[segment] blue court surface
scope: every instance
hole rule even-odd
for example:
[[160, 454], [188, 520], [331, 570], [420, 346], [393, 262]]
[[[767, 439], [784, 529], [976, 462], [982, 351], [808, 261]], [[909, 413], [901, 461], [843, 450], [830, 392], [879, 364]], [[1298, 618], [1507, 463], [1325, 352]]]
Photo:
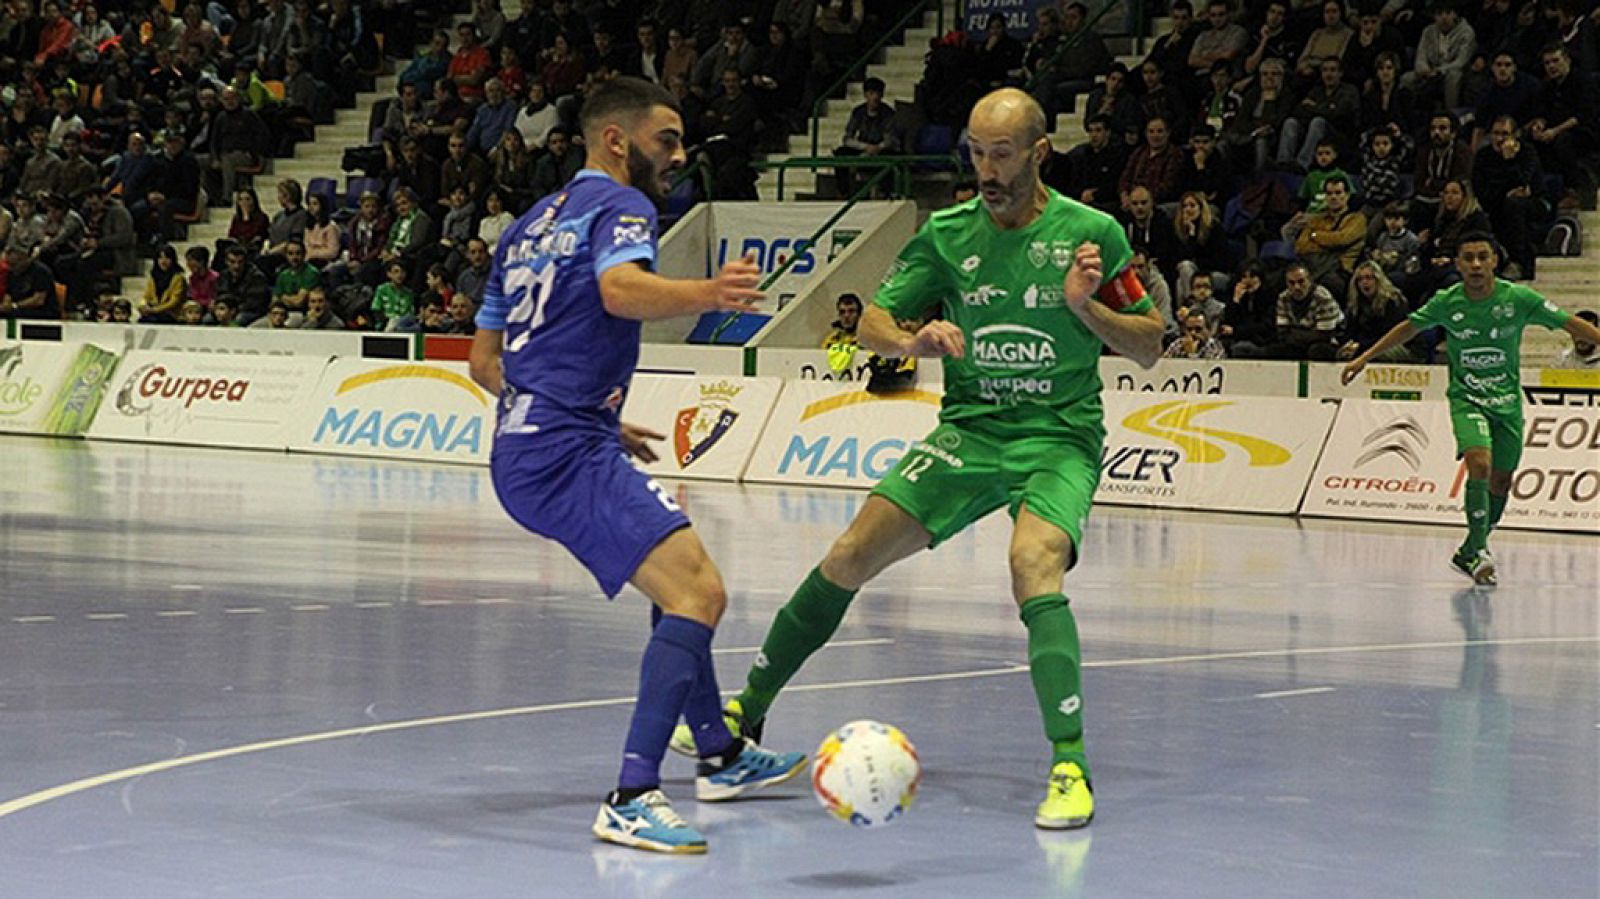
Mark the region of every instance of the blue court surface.
[[[1600, 540], [1514, 531], [1495, 535], [1502, 587], [1474, 593], [1445, 564], [1461, 530], [1099, 508], [1089, 523], [1084, 563], [1066, 579], [1084, 640], [1086, 711], [1098, 817], [1081, 833], [1040, 833], [1031, 824], [1049, 763], [1007, 576], [1003, 515], [893, 569], [862, 593], [843, 628], [774, 707], [766, 742], [810, 751], [831, 727], [864, 716], [899, 724], [917, 745], [927, 772], [916, 807], [884, 831], [857, 831], [826, 816], [801, 780], [743, 804], [697, 805], [688, 763], [669, 756], [666, 789], [712, 844], [703, 858], [660, 857], [595, 842], [587, 829], [616, 772], [649, 615], [633, 589], [611, 604], [558, 548], [520, 532], [497, 507], [487, 470], [260, 453], [0, 437], [0, 896], [33, 897], [895, 896], [1072, 897], [1262, 896], [1581, 897], [1600, 890]], [[732, 608], [716, 639], [723, 688], [737, 688], [772, 615], [864, 499], [856, 492], [672, 483], [729, 581]]]

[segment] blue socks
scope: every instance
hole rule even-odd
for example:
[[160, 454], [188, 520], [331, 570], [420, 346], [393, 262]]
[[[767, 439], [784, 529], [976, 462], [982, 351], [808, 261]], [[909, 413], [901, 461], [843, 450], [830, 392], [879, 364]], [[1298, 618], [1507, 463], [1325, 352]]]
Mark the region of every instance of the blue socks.
[[[703, 699], [706, 686], [697, 682], [708, 679], [712, 720], [720, 720], [710, 646], [714, 631], [703, 624], [680, 616], [662, 615], [646, 647], [641, 665], [638, 697], [626, 743], [619, 783], [621, 790], [646, 790], [660, 786], [659, 767], [672, 731], [691, 694], [696, 693]], [[691, 717], [692, 727], [698, 723]]]

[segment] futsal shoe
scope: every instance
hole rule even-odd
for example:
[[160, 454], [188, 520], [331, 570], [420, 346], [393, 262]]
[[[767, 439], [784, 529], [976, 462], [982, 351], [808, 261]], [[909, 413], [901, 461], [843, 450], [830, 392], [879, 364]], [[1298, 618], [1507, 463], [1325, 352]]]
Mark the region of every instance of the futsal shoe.
[[599, 809], [592, 830], [599, 839], [616, 844], [667, 854], [703, 854], [708, 850], [704, 837], [675, 812], [665, 794], [657, 788], [626, 802], [620, 801], [616, 793], [611, 794]]
[[702, 760], [697, 764], [696, 799], [702, 802], [720, 802], [734, 799], [749, 792], [785, 782], [799, 774], [805, 768], [807, 756], [801, 752], [777, 753], [764, 749], [751, 740], [745, 739], [743, 749], [731, 763], [722, 765], [712, 760]]
[[1492, 554], [1485, 548], [1474, 554], [1459, 551], [1451, 558], [1451, 565], [1455, 570], [1472, 579], [1477, 586], [1497, 586], [1497, 570]]
[[1046, 797], [1036, 811], [1035, 823], [1037, 827], [1052, 830], [1076, 829], [1087, 826], [1093, 818], [1093, 799], [1091, 787], [1077, 762], [1065, 761], [1054, 765], [1050, 774]]
[[[723, 719], [730, 733], [737, 739], [744, 739], [760, 743], [762, 731], [762, 723], [749, 724], [746, 720], [739, 699], [732, 699], [723, 708]], [[679, 724], [674, 730], [669, 742], [669, 748], [675, 753], [691, 758], [699, 758], [699, 753], [691, 728], [686, 724]]]

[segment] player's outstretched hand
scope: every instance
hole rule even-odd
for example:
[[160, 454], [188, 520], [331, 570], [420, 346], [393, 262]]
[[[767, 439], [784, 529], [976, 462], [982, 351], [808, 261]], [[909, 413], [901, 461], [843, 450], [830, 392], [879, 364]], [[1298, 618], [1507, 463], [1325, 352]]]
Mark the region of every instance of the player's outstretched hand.
[[663, 440], [666, 436], [648, 428], [623, 422], [620, 427], [620, 434], [623, 445], [628, 454], [646, 463], [654, 463], [659, 457], [648, 442], [652, 440]]
[[757, 289], [761, 278], [761, 271], [750, 254], [740, 259], [726, 263], [712, 281], [714, 311], [741, 312], [753, 312], [758, 311], [754, 304], [766, 296]]
[[1103, 265], [1099, 246], [1091, 242], [1084, 242], [1078, 246], [1074, 254], [1073, 264], [1066, 274], [1063, 289], [1068, 306], [1076, 310], [1081, 310], [1088, 301], [1093, 298], [1100, 287], [1103, 279]]
[[917, 331], [907, 349], [908, 355], [920, 357], [937, 357], [950, 356], [954, 358], [963, 358], [965, 347], [964, 336], [960, 328], [949, 322], [941, 320], [933, 320]]
[[1355, 379], [1366, 366], [1367, 362], [1364, 356], [1357, 356], [1346, 364], [1341, 373], [1340, 379], [1342, 385], [1347, 386]]

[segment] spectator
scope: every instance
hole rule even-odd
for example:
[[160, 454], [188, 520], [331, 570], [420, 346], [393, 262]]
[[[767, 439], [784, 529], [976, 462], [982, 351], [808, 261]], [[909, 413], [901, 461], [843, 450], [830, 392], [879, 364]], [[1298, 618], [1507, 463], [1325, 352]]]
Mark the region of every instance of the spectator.
[[1188, 111], [1194, 100], [1185, 97], [1177, 90], [1169, 86], [1165, 70], [1158, 65], [1148, 60], [1140, 67], [1144, 90], [1139, 102], [1146, 127], [1151, 120], [1160, 118], [1165, 122], [1170, 133], [1181, 137], [1187, 134]]
[[1404, 203], [1391, 202], [1382, 210], [1382, 230], [1370, 239], [1367, 254], [1368, 259], [1377, 263], [1388, 279], [1398, 284], [1405, 283], [1420, 270], [1419, 253], [1423, 244], [1420, 239], [1407, 225], [1407, 209]]
[[21, 179], [22, 169], [13, 147], [8, 143], [0, 142], [0, 198], [9, 197], [16, 192]]
[[121, 202], [96, 185], [84, 197], [84, 219], [85, 231], [77, 256], [60, 259], [54, 271], [59, 280], [67, 286], [69, 298], [76, 308], [87, 307], [95, 295], [98, 282], [106, 273], [112, 276], [129, 275], [137, 272], [136, 239], [132, 218]]
[[805, 117], [800, 110], [809, 63], [805, 48], [795, 43], [787, 25], [775, 20], [769, 28], [768, 46], [759, 51], [756, 69], [750, 80], [749, 91], [758, 109], [763, 111], [763, 120], [772, 132], [773, 145], [786, 145], [786, 134], [802, 129]]
[[[435, 257], [444, 256], [451, 260], [459, 260], [458, 252], [472, 236], [477, 212], [476, 205], [468, 195], [466, 185], [457, 185], [448, 196], [446, 204], [448, 211], [441, 221], [438, 238], [439, 250]], [[452, 261], [446, 264], [456, 265], [460, 263]]]
[[1400, 59], [1398, 54], [1386, 52], [1379, 55], [1374, 63], [1374, 76], [1362, 93], [1359, 125], [1365, 134], [1385, 129], [1397, 138], [1410, 135], [1414, 130], [1415, 108], [1411, 90], [1400, 83], [1399, 73]]
[[433, 227], [431, 218], [419, 207], [416, 195], [408, 189], [403, 188], [395, 192], [393, 203], [394, 215], [391, 222], [387, 243], [379, 258], [384, 262], [401, 261], [409, 264], [416, 259], [428, 245]]
[[[1574, 336], [1571, 348], [1563, 349], [1554, 361], [1551, 367], [1561, 369], [1584, 369], [1591, 370], [1600, 369], [1600, 347]], [[1577, 317], [1593, 325], [1600, 325], [1600, 318], [1593, 310], [1582, 310], [1575, 313]]]
[[473, 152], [486, 155], [498, 145], [504, 132], [513, 128], [518, 112], [516, 105], [508, 99], [502, 82], [495, 78], [490, 78], [484, 85], [484, 102], [479, 105], [465, 138], [468, 146]]
[[185, 300], [180, 307], [177, 316], [177, 323], [185, 325], [198, 326], [203, 324], [205, 317], [205, 309], [197, 302], [190, 300]]
[[1396, 29], [1385, 24], [1380, 10], [1374, 6], [1368, 6], [1360, 9], [1356, 30], [1347, 44], [1342, 60], [1346, 81], [1363, 91], [1374, 84], [1378, 59], [1386, 55], [1398, 58], [1404, 51], [1404, 41]]
[[425, 289], [418, 303], [419, 308], [424, 308], [431, 303], [437, 303], [441, 316], [450, 299], [454, 295], [455, 291], [449, 280], [450, 276], [449, 271], [444, 265], [435, 263], [428, 268], [425, 275]]
[[1136, 251], [1144, 251], [1152, 265], [1166, 274], [1175, 275], [1182, 254], [1172, 217], [1157, 206], [1149, 188], [1141, 184], [1126, 192], [1124, 224], [1131, 246]]
[[855, 293], [843, 293], [836, 299], [836, 319], [832, 322], [830, 331], [820, 345], [826, 351], [828, 364], [831, 371], [838, 374], [851, 370], [852, 364], [859, 347], [857, 331], [864, 304]]
[[[1189, 69], [1188, 61], [1194, 44], [1199, 36], [1201, 30], [1197, 26], [1192, 5], [1188, 0], [1176, 0], [1171, 5], [1169, 16], [1172, 21], [1172, 31], [1156, 40], [1143, 65], [1154, 64], [1167, 80], [1182, 79]], [[1147, 75], [1146, 84], [1150, 83]]]
[[1196, 78], [1205, 78], [1217, 63], [1225, 63], [1230, 70], [1242, 68], [1242, 61], [1250, 45], [1250, 36], [1243, 27], [1233, 22], [1228, 0], [1210, 0], [1206, 8], [1206, 16], [1209, 27], [1197, 34], [1190, 50], [1187, 64]]
[[218, 327], [240, 327], [233, 298], [226, 296], [218, 296], [212, 305], [210, 310], [211, 324]]
[[720, 42], [698, 58], [691, 77], [692, 89], [701, 97], [708, 100], [716, 96], [721, 87], [724, 73], [729, 68], [735, 69], [742, 80], [755, 73], [758, 62], [757, 50], [746, 40], [744, 25], [737, 20], [731, 20], [722, 26]]
[[1179, 189], [1184, 192], [1194, 192], [1204, 195], [1208, 200], [1220, 204], [1226, 200], [1234, 178], [1227, 158], [1217, 145], [1216, 131], [1210, 124], [1201, 124], [1193, 129], [1184, 155], [1182, 168], [1179, 175]]
[[492, 182], [504, 209], [519, 212], [526, 209], [535, 200], [537, 163], [524, 143], [520, 132], [515, 129], [509, 129], [502, 135], [500, 143], [489, 155]]
[[467, 263], [456, 276], [454, 287], [457, 296], [465, 295], [476, 306], [481, 304], [484, 290], [487, 284], [491, 268], [492, 255], [487, 244], [480, 239], [474, 238], [467, 242], [465, 255]]
[[1343, 82], [1342, 63], [1338, 58], [1327, 58], [1320, 63], [1320, 81], [1296, 105], [1293, 116], [1285, 122], [1278, 148], [1278, 161], [1284, 163], [1298, 163], [1302, 170], [1311, 167], [1317, 145], [1327, 140], [1345, 141], [1357, 134], [1361, 103], [1360, 96], [1355, 87]]
[[476, 236], [491, 247], [497, 246], [501, 236], [513, 223], [515, 218], [506, 208], [499, 189], [491, 189], [485, 194], [484, 201], [485, 213], [478, 223]]
[[133, 131], [126, 139], [125, 150], [119, 157], [111, 173], [104, 181], [104, 186], [109, 190], [117, 192], [123, 197], [130, 199], [142, 199], [145, 195], [145, 187], [152, 173], [154, 160], [148, 153], [146, 140], [143, 134]]
[[241, 188], [234, 193], [234, 211], [229, 227], [227, 240], [247, 251], [252, 257], [261, 252], [267, 241], [271, 222], [259, 206], [255, 188]]
[[451, 299], [447, 308], [448, 319], [445, 325], [447, 333], [470, 336], [476, 333], [475, 317], [476, 313], [476, 306], [465, 293], [458, 292]]
[[1119, 187], [1125, 195], [1140, 185], [1147, 187], [1157, 203], [1175, 202], [1179, 197], [1180, 177], [1185, 161], [1184, 153], [1169, 142], [1170, 132], [1166, 120], [1156, 117], [1149, 120], [1144, 127], [1145, 141], [1131, 155], [1123, 171]]
[[67, 135], [81, 135], [86, 128], [86, 124], [76, 108], [75, 96], [62, 87], [54, 96], [53, 103], [56, 114], [47, 133], [47, 144], [51, 150], [60, 151]]
[[1308, 82], [1318, 75], [1324, 61], [1331, 59], [1341, 61], [1354, 34], [1346, 22], [1344, 4], [1339, 0], [1324, 0], [1321, 6], [1322, 17], [1320, 26], [1310, 34], [1296, 62], [1296, 75], [1299, 80]]
[[375, 330], [394, 331], [399, 329], [401, 321], [412, 314], [414, 308], [413, 295], [407, 284], [407, 270], [405, 265], [397, 259], [386, 264], [385, 271], [388, 280], [378, 287], [373, 296], [371, 307]]
[[59, 258], [71, 258], [78, 254], [85, 231], [83, 219], [68, 203], [64, 197], [51, 193], [46, 193], [40, 198], [45, 211], [42, 226], [42, 242], [35, 249], [36, 256], [53, 270]]
[[1189, 296], [1190, 284], [1197, 272], [1227, 272], [1233, 268], [1233, 255], [1214, 208], [1202, 193], [1191, 191], [1182, 195], [1174, 224], [1177, 282], [1176, 298], [1181, 305]]
[[1331, 293], [1341, 294], [1365, 244], [1368, 223], [1364, 214], [1349, 208], [1352, 192], [1349, 177], [1335, 174], [1324, 182], [1323, 206], [1320, 212], [1296, 214], [1283, 228], [1284, 240], [1293, 240], [1296, 254], [1318, 282], [1329, 286]]
[[0, 318], [55, 320], [61, 318], [61, 311], [57, 297], [53, 275], [46, 265], [35, 260], [29, 248], [14, 241], [6, 248], [5, 259], [9, 269], [4, 285], [0, 290]]
[[499, 46], [499, 68], [494, 76], [501, 84], [506, 94], [514, 103], [526, 95], [530, 79], [522, 65], [516, 50], [510, 43]]
[[534, 191], [537, 196], [542, 197], [560, 188], [583, 166], [583, 153], [573, 149], [570, 134], [565, 127], [552, 129], [548, 137], [546, 155], [538, 159], [535, 168]]
[[447, 76], [458, 88], [460, 97], [470, 105], [475, 105], [484, 98], [484, 85], [492, 70], [492, 60], [488, 51], [480, 42], [476, 27], [470, 22], [461, 22], [456, 26], [457, 48], [447, 68]]
[[247, 327], [255, 329], [283, 329], [292, 327], [289, 322], [289, 313], [287, 308], [283, 303], [273, 302], [265, 315], [249, 323]]
[[1205, 315], [1198, 311], [1191, 311], [1184, 318], [1181, 335], [1169, 344], [1163, 354], [1164, 358], [1178, 359], [1217, 360], [1227, 357], [1223, 346], [1212, 334]]
[[592, 44], [588, 51], [588, 69], [602, 77], [613, 77], [624, 74], [635, 75], [633, 68], [636, 62], [627, 48], [617, 44], [608, 26], [601, 24], [594, 29], [591, 36]]
[[48, 134], [45, 128], [35, 125], [28, 130], [27, 160], [23, 167], [17, 190], [32, 195], [36, 195], [49, 190], [54, 178], [54, 171], [59, 162], [59, 156], [47, 146]]
[[425, 106], [426, 112], [422, 128], [413, 128], [412, 136], [422, 142], [422, 148], [427, 156], [436, 159], [444, 155], [449, 137], [465, 132], [473, 117], [473, 112], [461, 98], [455, 83], [446, 77], [434, 82], [433, 97]]
[[1175, 318], [1180, 324], [1192, 313], [1200, 313], [1205, 319], [1208, 326], [1208, 333], [1213, 333], [1220, 325], [1226, 309], [1225, 304], [1215, 296], [1215, 284], [1218, 279], [1226, 284], [1226, 274], [1221, 272], [1215, 274], [1199, 268], [1194, 274], [1189, 285], [1189, 295], [1176, 303]]
[[1513, 116], [1505, 115], [1491, 122], [1489, 143], [1479, 150], [1474, 158], [1472, 186], [1510, 260], [1502, 276], [1512, 280], [1534, 279], [1535, 275], [1535, 228], [1544, 215], [1544, 208], [1537, 194], [1543, 176], [1534, 149], [1522, 143], [1520, 131]]
[[1221, 325], [1217, 331], [1232, 356], [1262, 357], [1275, 338], [1274, 325], [1276, 298], [1264, 287], [1261, 266], [1253, 259], [1241, 267], [1230, 293], [1231, 298], [1224, 311]]
[[1454, 110], [1460, 107], [1461, 82], [1476, 52], [1476, 38], [1471, 25], [1461, 20], [1452, 0], [1433, 0], [1431, 8], [1433, 24], [1424, 29], [1417, 49], [1414, 68], [1404, 81], [1416, 91], [1419, 99], [1427, 108], [1442, 100], [1445, 109]]
[[1401, 199], [1404, 186], [1400, 168], [1401, 152], [1396, 143], [1404, 138], [1398, 138], [1388, 130], [1378, 130], [1370, 134], [1363, 152], [1360, 180], [1365, 211], [1370, 219], [1375, 217], [1377, 211]]
[[1226, 62], [1218, 61], [1208, 75], [1208, 90], [1199, 104], [1194, 120], [1202, 126], [1208, 126], [1218, 133], [1237, 116], [1242, 102], [1242, 97], [1234, 91], [1232, 75]]
[[62, 145], [62, 157], [55, 166], [51, 178], [51, 192], [58, 195], [75, 204], [81, 201], [84, 194], [90, 187], [99, 183], [99, 171], [95, 164], [84, 157], [82, 151], [82, 140], [76, 132], [65, 136]]
[[256, 113], [244, 107], [238, 90], [231, 86], [221, 92], [222, 107], [212, 126], [212, 140], [213, 154], [207, 158], [207, 166], [214, 183], [220, 188], [220, 196], [231, 196], [235, 192], [239, 168], [259, 167], [263, 161], [262, 149], [271, 146], [271, 139], [266, 127]]
[[976, 47], [974, 62], [974, 77], [986, 90], [1006, 86], [1020, 77], [1025, 49], [1020, 41], [1008, 34], [1006, 17], [999, 13], [988, 16], [983, 42]]
[[1316, 283], [1304, 262], [1291, 262], [1285, 273], [1286, 288], [1279, 296], [1276, 312], [1277, 330], [1275, 344], [1269, 349], [1269, 355], [1276, 358], [1322, 361], [1332, 361], [1335, 357], [1344, 316], [1333, 296], [1326, 287]]
[[528, 86], [526, 104], [519, 110], [513, 126], [520, 135], [525, 145], [535, 150], [543, 150], [549, 131], [560, 123], [560, 117], [554, 105], [548, 101], [545, 84], [541, 81], [533, 81]]
[[13, 197], [15, 213], [9, 236], [10, 244], [24, 246], [32, 256], [34, 250], [44, 239], [44, 217], [38, 211], [38, 204], [33, 194], [19, 193]]
[[1263, 21], [1254, 38], [1254, 48], [1243, 62], [1243, 72], [1247, 75], [1255, 75], [1267, 60], [1287, 60], [1296, 56], [1298, 45], [1293, 39], [1287, 26], [1289, 9], [1288, 0], [1268, 0], [1263, 13]]
[[386, 248], [389, 234], [390, 221], [381, 199], [375, 191], [365, 191], [359, 198], [356, 216], [348, 222], [349, 246], [342, 261], [324, 270], [325, 279], [334, 289], [354, 278], [369, 286], [374, 286], [383, 279], [380, 255]]
[[291, 238], [284, 246], [284, 264], [277, 274], [272, 293], [274, 304], [283, 304], [294, 318], [290, 326], [298, 326], [299, 315], [305, 311], [308, 291], [320, 284], [320, 271], [306, 259], [304, 245], [301, 240]]
[[168, 324], [176, 322], [176, 313], [187, 298], [186, 281], [175, 250], [169, 245], [164, 245], [159, 250], [147, 278], [143, 298], [137, 309], [140, 322], [151, 324]]
[[[1097, 78], [1105, 73], [1113, 58], [1100, 34], [1088, 26], [1088, 10], [1084, 3], [1075, 1], [1067, 4], [1060, 14], [1061, 35], [1058, 41], [1040, 43], [1037, 38], [1024, 60], [1025, 67], [1034, 78], [1033, 93], [1049, 116], [1073, 110], [1076, 96], [1092, 90]], [[1040, 12], [1041, 33], [1045, 30], [1044, 10]], [[1055, 50], [1059, 43], [1069, 47], [1063, 54]]]
[[[636, 45], [633, 49], [634, 55], [633, 69], [637, 76], [654, 83], [664, 84], [664, 69], [666, 58], [661, 42], [662, 38], [657, 22], [649, 18], [644, 18], [637, 21], [635, 28]], [[783, 29], [784, 37], [788, 38], [791, 33], [789, 27], [780, 21], [774, 20], [774, 27]]]
[[557, 99], [574, 94], [583, 82], [587, 73], [581, 56], [573, 51], [568, 38], [558, 34], [555, 38], [554, 43], [541, 54], [541, 79], [545, 85], [548, 95]]
[[722, 72], [722, 92], [711, 103], [703, 118], [706, 151], [713, 170], [716, 195], [729, 198], [742, 191], [745, 184], [753, 182], [748, 165], [760, 114], [754, 102], [744, 90], [742, 79], [737, 69], [730, 67]]
[[[1359, 264], [1352, 273], [1347, 296], [1344, 342], [1339, 349], [1336, 359], [1349, 360], [1360, 354], [1362, 348], [1373, 344], [1409, 314], [1409, 305], [1402, 291], [1388, 280], [1376, 262], [1367, 261]], [[1399, 345], [1375, 360], [1391, 363], [1407, 363], [1417, 361], [1407, 346]]]
[[1528, 124], [1528, 132], [1546, 166], [1561, 174], [1565, 188], [1576, 192], [1583, 209], [1592, 211], [1597, 203], [1595, 178], [1581, 158], [1600, 145], [1600, 112], [1597, 108], [1592, 72], [1574, 73], [1570, 54], [1565, 46], [1553, 46], [1544, 51], [1542, 58], [1546, 76], [1537, 107], [1537, 114]]
[[[304, 238], [309, 219], [302, 202], [304, 197], [302, 185], [295, 179], [291, 178], [277, 182], [276, 194], [280, 209], [272, 217], [268, 226], [266, 241], [260, 252], [261, 259], [259, 263], [270, 274], [277, 266], [279, 257], [285, 256], [289, 241], [299, 241], [304, 247]], [[297, 308], [291, 303], [291, 312]]]
[[132, 305], [127, 299], [117, 299], [112, 303], [110, 322], [125, 324], [132, 322]]
[[1294, 99], [1284, 86], [1286, 65], [1281, 59], [1269, 58], [1260, 65], [1258, 78], [1246, 91], [1241, 101], [1238, 113], [1225, 131], [1225, 139], [1229, 146], [1241, 148], [1250, 147], [1253, 151], [1254, 172], [1264, 171], [1274, 156], [1283, 124], [1294, 110]]
[[698, 54], [691, 41], [687, 39], [682, 29], [675, 27], [668, 29], [667, 48], [661, 70], [661, 83], [669, 84], [674, 76], [681, 76], [688, 80], [692, 80], [694, 70], [698, 62]]
[[319, 192], [305, 196], [306, 225], [303, 238], [308, 260], [323, 271], [341, 258], [343, 237], [340, 226], [332, 219], [328, 208], [329, 198]]
[[500, 47], [506, 28], [506, 20], [500, 6], [500, 0], [475, 0], [472, 20], [484, 46], [492, 49]]
[[1412, 202], [1412, 220], [1420, 222], [1431, 221], [1439, 206], [1442, 189], [1447, 182], [1454, 181], [1463, 182], [1470, 179], [1473, 158], [1469, 149], [1458, 139], [1459, 123], [1453, 114], [1441, 111], [1430, 118], [1427, 144], [1418, 152]]
[[307, 295], [305, 316], [298, 327], [309, 330], [343, 330], [346, 324], [332, 311], [326, 291], [322, 286], [310, 288]]
[[1484, 93], [1477, 102], [1474, 113], [1474, 135], [1470, 145], [1480, 148], [1488, 134], [1488, 125], [1501, 116], [1526, 117], [1529, 111], [1536, 108], [1540, 97], [1540, 82], [1519, 70], [1514, 53], [1502, 49], [1494, 54], [1491, 66], [1491, 79]]
[[224, 254], [224, 269], [220, 272], [217, 287], [218, 296], [231, 298], [233, 308], [241, 325], [248, 325], [267, 314], [271, 300], [272, 287], [262, 272], [249, 262], [248, 254], [243, 246], [236, 244], [227, 248]]
[[1136, 247], [1130, 259], [1130, 267], [1135, 271], [1151, 300], [1152, 305], [1162, 317], [1164, 328], [1164, 339], [1170, 339], [1176, 335], [1179, 327], [1174, 315], [1174, 304], [1171, 290], [1166, 279], [1145, 250]]
[[1066, 193], [1072, 198], [1114, 214], [1120, 207], [1120, 178], [1126, 164], [1128, 154], [1125, 143], [1114, 138], [1111, 117], [1098, 113], [1088, 119], [1086, 125], [1088, 141], [1073, 148], [1067, 155], [1068, 172], [1066, 182]]
[[442, 195], [447, 197], [458, 188], [464, 189], [470, 199], [475, 199], [489, 186], [491, 173], [485, 160], [471, 151], [467, 137], [463, 134], [453, 134], [448, 140], [448, 154], [441, 167], [440, 184]]
[[441, 165], [424, 152], [421, 142], [415, 137], [407, 137], [400, 142], [400, 158], [394, 161], [392, 172], [396, 189], [403, 187], [412, 191], [419, 203], [430, 206], [439, 200], [440, 190]]
[[1112, 141], [1122, 147], [1138, 142], [1143, 122], [1143, 111], [1138, 99], [1133, 95], [1128, 85], [1128, 70], [1122, 62], [1114, 62], [1107, 71], [1103, 82], [1090, 92], [1086, 105], [1085, 120], [1101, 115], [1109, 118]]
[[445, 312], [446, 304], [436, 296], [429, 294], [420, 302], [418, 314], [412, 322], [413, 333], [441, 334], [449, 332], [449, 319]]
[[426, 49], [415, 56], [399, 76], [398, 82], [401, 86], [414, 84], [420, 96], [432, 95], [434, 82], [446, 76], [452, 59], [449, 49], [449, 36], [447, 32], [440, 30], [434, 32]]
[[1420, 254], [1423, 261], [1414, 296], [1426, 297], [1459, 281], [1460, 277], [1454, 262], [1461, 235], [1476, 232], [1491, 232], [1491, 222], [1482, 210], [1467, 181], [1453, 180], [1446, 182], [1440, 193], [1440, 201], [1432, 224], [1418, 234], [1423, 244]]
[[173, 134], [166, 137], [163, 154], [156, 160], [143, 205], [136, 204], [130, 208], [137, 225], [144, 223], [144, 233], [151, 235], [153, 243], [176, 238], [177, 232], [174, 215], [196, 210], [200, 200], [202, 172], [200, 161], [185, 149], [185, 138], [181, 135]]
[[204, 310], [208, 309], [215, 303], [220, 275], [210, 268], [210, 252], [203, 247], [190, 247], [184, 254], [186, 293], [188, 301], [196, 303]]

